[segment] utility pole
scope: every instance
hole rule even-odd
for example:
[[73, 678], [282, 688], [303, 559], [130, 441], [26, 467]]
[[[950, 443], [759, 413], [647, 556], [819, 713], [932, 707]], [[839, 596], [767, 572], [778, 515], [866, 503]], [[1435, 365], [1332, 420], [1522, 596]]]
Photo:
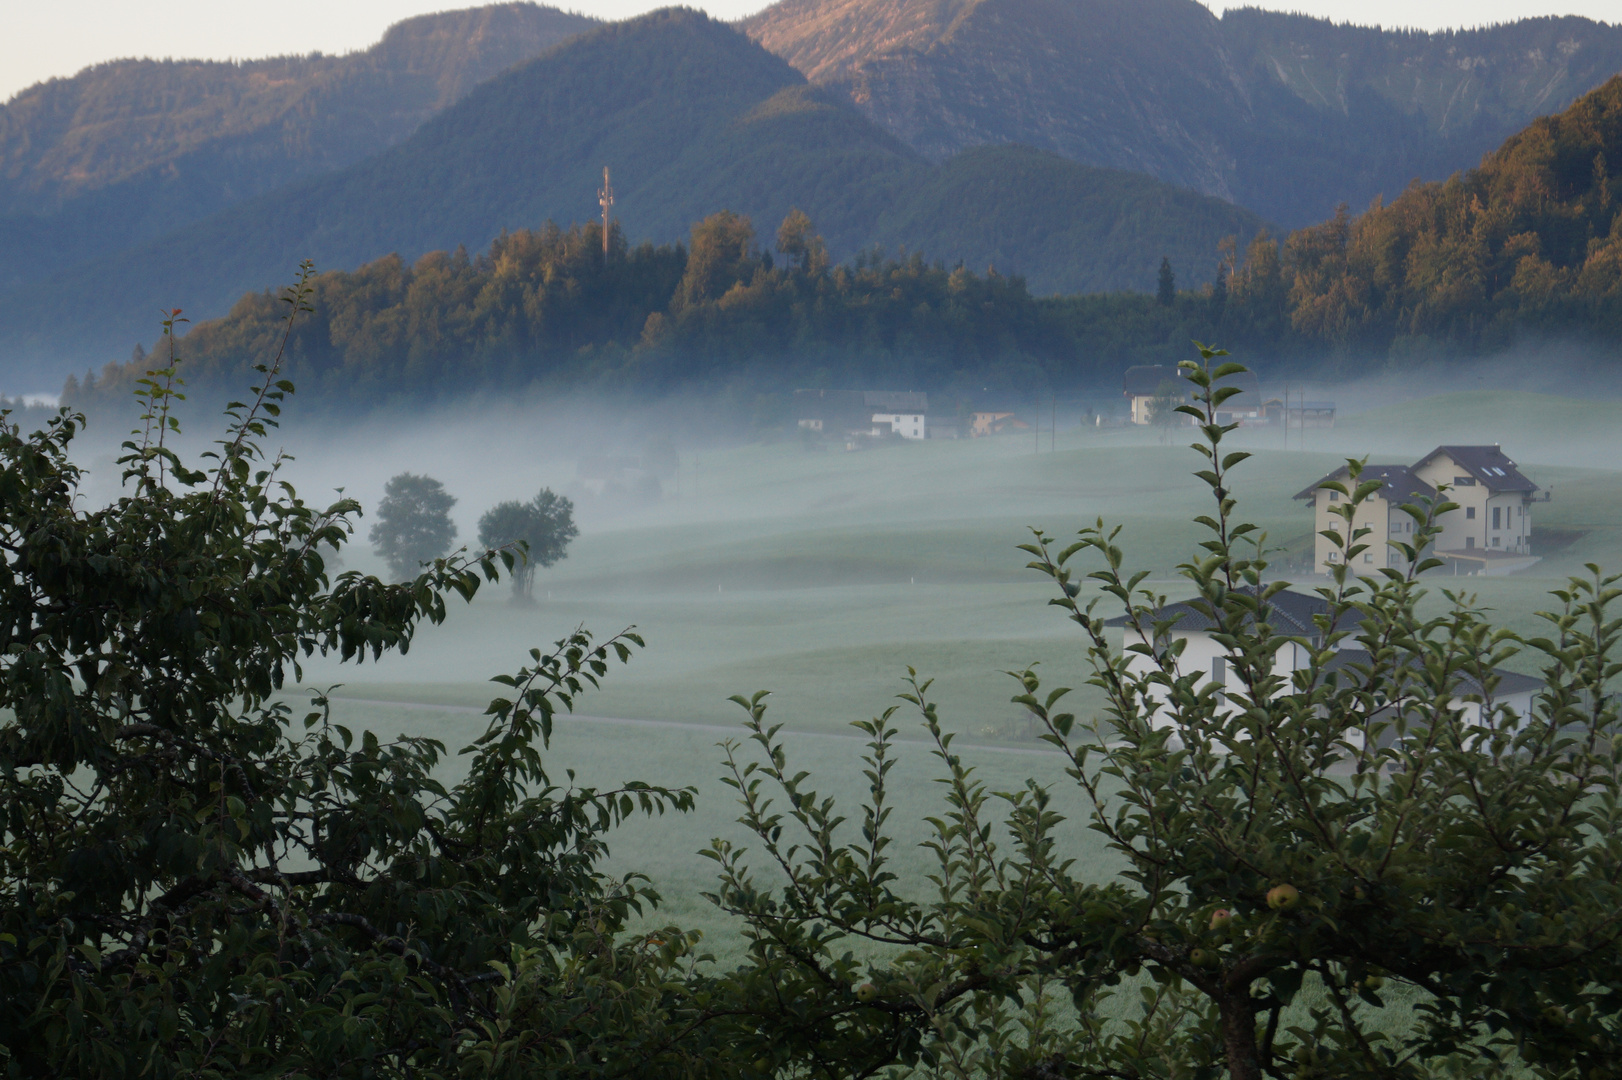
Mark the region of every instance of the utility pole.
[[602, 209], [603, 223], [602, 239], [603, 243], [603, 253], [605, 262], [609, 254], [610, 216], [611, 209], [614, 203], [614, 194], [610, 182], [609, 167], [605, 165], [604, 172], [603, 186], [599, 192], [599, 202]]

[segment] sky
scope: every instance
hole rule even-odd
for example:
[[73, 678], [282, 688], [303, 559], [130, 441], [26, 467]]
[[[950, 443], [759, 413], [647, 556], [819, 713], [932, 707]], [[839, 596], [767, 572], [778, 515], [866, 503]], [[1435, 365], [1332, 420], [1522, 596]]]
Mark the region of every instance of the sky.
[[[128, 57], [240, 59], [309, 52], [341, 53], [365, 48], [377, 40], [387, 25], [412, 15], [473, 5], [429, 0], [285, 0], [272, 5], [259, 0], [0, 0], [0, 102], [40, 80], [70, 75], [93, 63]], [[1289, 0], [1277, 4], [1262, 0], [1256, 6], [1276, 7], [1347, 22], [1433, 29], [1479, 25], [1538, 15], [1571, 14], [1622, 22], [1622, 0]], [[624, 18], [666, 5], [667, 0], [562, 0], [558, 5], [606, 19]], [[734, 19], [766, 6], [759, 0], [687, 0], [719, 18]], [[1206, 5], [1219, 12], [1228, 4], [1213, 0]]]

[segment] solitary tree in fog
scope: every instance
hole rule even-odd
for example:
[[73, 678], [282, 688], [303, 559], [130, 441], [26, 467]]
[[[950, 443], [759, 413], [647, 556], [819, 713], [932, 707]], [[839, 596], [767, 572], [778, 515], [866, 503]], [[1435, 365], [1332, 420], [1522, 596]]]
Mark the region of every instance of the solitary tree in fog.
[[530, 502], [509, 501], [498, 504], [483, 515], [479, 523], [479, 542], [486, 548], [495, 549], [518, 543], [525, 546], [524, 556], [512, 572], [514, 601], [518, 603], [532, 602], [533, 578], [537, 567], [549, 567], [566, 556], [567, 545], [579, 534], [572, 516], [572, 500], [556, 495], [550, 488], [541, 490]]
[[369, 534], [377, 554], [386, 560], [395, 580], [405, 580], [415, 577], [421, 566], [446, 554], [456, 539], [457, 530], [448, 513], [456, 502], [439, 481], [430, 477], [403, 473], [389, 480], [385, 488], [385, 495], [378, 508], [378, 521]]

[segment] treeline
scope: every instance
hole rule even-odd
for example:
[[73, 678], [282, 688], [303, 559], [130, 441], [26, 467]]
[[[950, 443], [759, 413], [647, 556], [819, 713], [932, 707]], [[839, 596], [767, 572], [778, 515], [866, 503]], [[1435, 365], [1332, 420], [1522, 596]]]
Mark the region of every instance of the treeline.
[[[687, 244], [629, 246], [616, 225], [605, 258], [600, 224], [504, 234], [482, 255], [432, 253], [411, 265], [391, 256], [351, 272], [329, 272], [314, 278], [310, 312], [295, 324], [282, 368], [305, 395], [328, 405], [426, 402], [486, 390], [515, 390], [536, 385], [656, 394], [675, 389], [750, 386], [766, 389], [875, 380], [934, 386], [992, 380], [1011, 385], [1084, 384], [1115, 368], [1114, 359], [1085, 354], [1068, 331], [1064, 308], [1032, 297], [1021, 278], [932, 264], [919, 255], [895, 258], [875, 252], [835, 267], [805, 214], [791, 213], [772, 244], [761, 245], [748, 218], [722, 211], [695, 225]], [[251, 365], [277, 353], [287, 306], [269, 291], [243, 298], [226, 318], [198, 325], [180, 340], [181, 372], [192, 388], [236, 387]], [[131, 361], [68, 383], [64, 397], [80, 403], [126, 393], [154, 362], [140, 351]]]
[[[1021, 278], [874, 251], [834, 266], [809, 219], [794, 210], [765, 244], [747, 217], [721, 211], [694, 226], [688, 244], [630, 246], [615, 226], [605, 256], [599, 224], [503, 234], [483, 255], [433, 253], [408, 266], [398, 256], [315, 278], [311, 313], [295, 326], [283, 366], [288, 377], [329, 407], [411, 403], [538, 386], [662, 394], [678, 388], [777, 391], [796, 386], [1056, 390], [1109, 387], [1131, 363], [1176, 361], [1192, 337], [1239, 348], [1261, 366], [1357, 367], [1389, 358], [1463, 356], [1502, 349], [1529, 335], [1616, 342], [1622, 323], [1622, 87], [1620, 76], [1561, 115], [1538, 121], [1471, 172], [1437, 184], [1415, 184], [1393, 203], [1292, 233], [1282, 244], [1262, 233], [1242, 252], [1226, 241], [1215, 282], [1195, 292], [1163, 286], [1158, 297], [1133, 293], [1035, 298]], [[276, 353], [285, 306], [269, 291], [244, 298], [227, 317], [195, 327], [180, 343], [191, 385], [235, 387], [250, 366]], [[64, 397], [81, 405], [128, 392], [151, 365], [140, 351], [130, 362], [67, 384]]]

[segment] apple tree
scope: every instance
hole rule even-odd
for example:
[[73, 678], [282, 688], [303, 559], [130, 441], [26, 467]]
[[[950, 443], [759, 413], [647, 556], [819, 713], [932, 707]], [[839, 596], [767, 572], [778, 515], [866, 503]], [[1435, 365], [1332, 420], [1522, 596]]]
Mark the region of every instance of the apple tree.
[[[1523, 638], [1495, 626], [1467, 592], [1433, 593], [1430, 550], [1447, 497], [1403, 508], [1417, 526], [1398, 543], [1412, 567], [1359, 578], [1347, 569], [1376, 537], [1354, 526], [1356, 509], [1381, 488], [1353, 461], [1332, 533], [1341, 555], [1310, 633], [1276, 616], [1283, 582], [1269, 576], [1267, 538], [1238, 513], [1233, 477], [1245, 459], [1215, 416], [1241, 367], [1202, 347], [1202, 361], [1182, 365], [1196, 397], [1180, 409], [1198, 424], [1198, 475], [1213, 497], [1198, 550], [1181, 568], [1182, 584], [1227, 654], [1225, 686], [1185, 662], [1176, 617], [1101, 521], [1066, 544], [1038, 531], [1025, 551], [1056, 588], [1051, 604], [1076, 625], [1103, 708], [1086, 721], [1064, 710], [1067, 689], [1045, 686], [1032, 669], [1015, 673], [1018, 702], [1040, 722], [1074, 787], [990, 791], [958, 748], [926, 680], [913, 676], [906, 695], [938, 762], [943, 804], [924, 829], [934, 868], [927, 881], [906, 880], [894, 863], [893, 768], [900, 750], [896, 707], [860, 724], [870, 795], [858, 809], [836, 806], [792, 762], [762, 694], [736, 699], [747, 711], [748, 739], [728, 747], [728, 766], [755, 849], [719, 841], [709, 850], [723, 874], [713, 902], [747, 921], [746, 1000], [771, 1002], [749, 1039], [780, 1075], [859, 1076], [894, 1067], [921, 1078], [1415, 1078], [1441, 1076], [1592, 1078], [1622, 1076], [1622, 749], [1612, 688], [1618, 673], [1618, 579], [1593, 568], [1552, 593], [1541, 634]], [[1497, 668], [1518, 658], [1536, 660], [1546, 684], [1524, 716], [1495, 695]], [[1076, 863], [1077, 813], [1119, 864], [1101, 880]]]
[[[497, 679], [499, 693], [460, 750], [460, 781], [445, 780], [446, 746], [428, 737], [385, 738], [343, 726], [321, 692], [300, 703], [301, 662], [328, 653], [356, 665], [410, 649], [415, 633], [513, 565], [510, 550], [438, 557], [398, 585], [350, 571], [332, 579], [321, 554], [349, 542], [360, 508], [350, 500], [309, 506], [279, 475], [283, 459], [260, 450], [291, 387], [269, 363], [252, 398], [230, 406], [227, 431], [201, 465], [184, 460], [171, 446], [179, 391], [174, 356], [142, 381], [143, 421], [124, 448], [122, 496], [101, 509], [82, 506], [71, 449], [84, 420], [65, 411], [29, 434], [0, 412], [0, 1072], [15, 1077], [733, 1077], [731, 1043], [714, 1041], [707, 984], [692, 972], [694, 936], [676, 929], [630, 934], [626, 923], [659, 899], [635, 873], [611, 878], [600, 866], [608, 833], [628, 816], [689, 809], [693, 793], [629, 781], [610, 789], [579, 785], [547, 768], [554, 717], [642, 644], [632, 631], [601, 641], [577, 630]], [[308, 297], [307, 277], [287, 296], [289, 329]]]

